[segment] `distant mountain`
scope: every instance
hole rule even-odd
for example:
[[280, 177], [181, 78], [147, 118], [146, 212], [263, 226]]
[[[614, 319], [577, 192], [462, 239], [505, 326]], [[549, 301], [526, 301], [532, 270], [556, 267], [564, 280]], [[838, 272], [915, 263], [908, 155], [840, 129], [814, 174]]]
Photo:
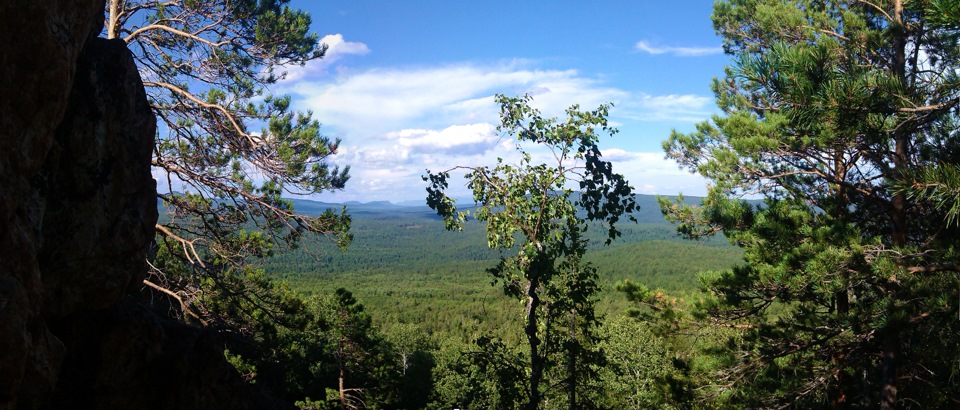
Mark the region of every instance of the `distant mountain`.
[[[364, 217], [376, 219], [416, 218], [435, 219], [439, 218], [433, 210], [426, 206], [424, 202], [412, 201], [406, 201], [396, 204], [386, 201], [363, 202], [351, 201], [340, 204], [329, 203], [300, 199], [292, 199], [296, 211], [308, 215], [315, 216], [330, 208], [338, 209], [341, 207], [346, 206], [349, 213], [355, 217]], [[641, 210], [633, 215], [641, 223], [665, 223], [654, 195], [637, 195], [636, 199]], [[464, 210], [473, 208], [472, 200], [459, 198], [458, 202]], [[703, 199], [699, 197], [686, 197], [686, 203], [697, 204]]]
[[[363, 218], [380, 220], [411, 219], [421, 219], [434, 220], [439, 219], [435, 211], [426, 206], [424, 202], [412, 201], [406, 201], [396, 204], [386, 201], [361, 202], [355, 201], [350, 201], [343, 203], [332, 203], [303, 199], [287, 198], [293, 202], [296, 212], [311, 216], [317, 216], [329, 209], [338, 210], [343, 207], [347, 207], [347, 212], [355, 218]], [[654, 195], [637, 195], [636, 198], [641, 210], [633, 215], [639, 223], [665, 223]], [[468, 210], [474, 207], [472, 199], [458, 199], [461, 210]], [[686, 197], [686, 202], [692, 204], [699, 204], [702, 198], [698, 197]], [[158, 199], [158, 209], [165, 210], [162, 202]]]
[[388, 201], [361, 202], [351, 201], [340, 204], [336, 204], [300, 199], [291, 199], [297, 212], [312, 216], [316, 216], [330, 208], [337, 209], [345, 206], [348, 212], [353, 218], [384, 219], [439, 219], [435, 212], [424, 204], [417, 206], [406, 206], [394, 204]]

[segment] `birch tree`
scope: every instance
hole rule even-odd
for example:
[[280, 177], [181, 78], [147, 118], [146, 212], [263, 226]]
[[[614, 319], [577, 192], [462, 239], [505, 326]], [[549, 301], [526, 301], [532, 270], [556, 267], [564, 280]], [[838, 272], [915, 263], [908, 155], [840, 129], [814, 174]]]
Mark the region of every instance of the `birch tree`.
[[[537, 163], [529, 152], [519, 146], [520, 161], [516, 164], [507, 163], [501, 157], [494, 166], [462, 166], [423, 177], [429, 182], [427, 203], [443, 217], [448, 229], [461, 230], [468, 214], [486, 224], [488, 247], [504, 251], [499, 264], [489, 270], [506, 294], [523, 301], [524, 329], [527, 345], [528, 360], [525, 408], [540, 409], [546, 394], [564, 398], [570, 408], [590, 408], [590, 402], [584, 392], [595, 375], [592, 367], [602, 362], [602, 355], [596, 348], [596, 328], [598, 320], [593, 309], [598, 288], [596, 270], [583, 260], [587, 245], [584, 235], [591, 220], [605, 224], [608, 243], [620, 235], [615, 224], [638, 209], [631, 188], [621, 174], [614, 173], [611, 162], [604, 161], [598, 144], [600, 136], [617, 133], [607, 122], [609, 104], [590, 111], [581, 111], [577, 105], [569, 108], [563, 121], [543, 117], [538, 110], [530, 106], [531, 97], [517, 98], [497, 96], [501, 111], [501, 131], [515, 136], [519, 143], [532, 144], [549, 152], [550, 163]], [[455, 200], [446, 195], [450, 171], [467, 170], [465, 177], [477, 207], [472, 213], [458, 211]], [[549, 392], [542, 382], [548, 374], [553, 374], [552, 381], [562, 387], [561, 392]]]

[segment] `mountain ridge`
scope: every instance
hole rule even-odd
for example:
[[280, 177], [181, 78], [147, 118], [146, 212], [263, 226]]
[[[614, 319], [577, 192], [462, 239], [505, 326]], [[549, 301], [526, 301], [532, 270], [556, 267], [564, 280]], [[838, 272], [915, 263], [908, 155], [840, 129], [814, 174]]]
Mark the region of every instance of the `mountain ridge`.
[[[369, 202], [349, 201], [342, 203], [335, 203], [296, 198], [284, 198], [293, 201], [295, 211], [310, 216], [316, 216], [328, 209], [335, 209], [346, 207], [348, 213], [354, 216], [363, 216], [376, 217], [376, 219], [389, 219], [391, 215], [407, 218], [413, 216], [430, 219], [439, 219], [436, 213], [425, 204], [416, 205], [411, 201], [404, 201], [400, 203], [394, 203], [390, 201], [373, 201]], [[636, 199], [641, 210], [633, 214], [639, 223], [667, 223], [664, 219], [656, 199], [658, 195], [637, 194]], [[469, 210], [475, 207], [472, 200], [460, 198], [456, 200], [462, 210]], [[703, 197], [685, 196], [686, 203], [699, 204]], [[673, 199], [677, 196], [663, 195], [663, 197]]]

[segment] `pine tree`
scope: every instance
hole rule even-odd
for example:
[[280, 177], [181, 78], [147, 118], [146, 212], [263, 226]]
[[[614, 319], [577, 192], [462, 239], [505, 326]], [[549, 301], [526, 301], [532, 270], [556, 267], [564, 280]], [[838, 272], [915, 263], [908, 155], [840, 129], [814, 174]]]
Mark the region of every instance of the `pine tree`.
[[161, 178], [159, 198], [170, 212], [156, 227], [161, 248], [191, 268], [188, 275], [176, 275], [173, 269], [162, 270], [155, 259], [147, 285], [178, 299], [182, 305], [201, 314], [212, 310], [197, 305], [203, 283], [231, 287], [220, 293], [241, 295], [259, 291], [243, 281], [230, 281], [223, 278], [244, 270], [250, 258], [268, 254], [279, 245], [295, 245], [303, 235], [324, 235], [343, 247], [350, 243], [349, 217], [344, 210], [329, 210], [316, 218], [297, 213], [283, 194], [310, 194], [344, 188], [349, 171], [327, 163], [339, 143], [321, 134], [319, 122], [307, 112], [294, 112], [289, 96], [270, 96], [268, 87], [284, 76], [284, 70], [324, 56], [326, 48], [310, 30], [310, 13], [288, 7], [289, 0], [108, 0], [104, 12], [106, 38], [123, 40], [134, 55], [151, 106], [160, 123], [151, 165]]
[[[958, 163], [957, 112], [959, 91], [957, 29], [932, 22], [943, 17], [930, 11], [949, 2], [909, 1], [730, 0], [716, 3], [713, 21], [735, 63], [712, 86], [722, 113], [689, 134], [674, 133], [664, 144], [668, 157], [711, 180], [710, 192], [699, 208], [663, 199], [662, 208], [687, 236], [700, 237], [721, 231], [745, 250], [745, 264], [711, 278], [706, 288], [715, 297], [702, 307], [723, 324], [744, 329], [729, 345], [735, 364], [719, 375], [729, 394], [748, 407], [796, 407], [875, 408], [942, 407], [956, 400], [960, 387], [951, 379], [957, 359], [957, 242], [958, 227], [944, 224], [948, 209], [901, 188], [915, 185], [914, 177], [929, 166]], [[765, 199], [758, 207], [738, 198], [747, 193]]]

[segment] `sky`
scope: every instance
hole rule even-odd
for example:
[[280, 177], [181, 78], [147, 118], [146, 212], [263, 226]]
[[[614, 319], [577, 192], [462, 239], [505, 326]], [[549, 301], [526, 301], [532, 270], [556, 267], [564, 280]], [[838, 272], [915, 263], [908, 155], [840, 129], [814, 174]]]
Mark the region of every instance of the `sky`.
[[[475, 166], [492, 165], [499, 156], [508, 162], [516, 158], [516, 140], [495, 130], [499, 120], [494, 95], [533, 95], [533, 104], [547, 116], [562, 117], [565, 108], [578, 103], [582, 109], [593, 109], [606, 101], [614, 104], [609, 117], [620, 133], [602, 137], [599, 144], [606, 160], [613, 162], [614, 171], [623, 174], [638, 193], [704, 195], [707, 182], [664, 158], [661, 143], [672, 131], [689, 132], [717, 111], [709, 85], [730, 62], [711, 26], [711, 0], [631, 1], [484, 1], [360, 0], [340, 3], [293, 0], [290, 6], [311, 11], [314, 30], [328, 47], [326, 58], [288, 69], [288, 76], [272, 88], [272, 93], [292, 95], [295, 109], [310, 110], [323, 125], [324, 135], [342, 140], [333, 163], [350, 166], [351, 178], [343, 191], [315, 195], [311, 199], [333, 202], [362, 201], [423, 202], [426, 185], [421, 179], [428, 169], [435, 172], [461, 165]], [[450, 180], [452, 196], [469, 197], [462, 179]]]

